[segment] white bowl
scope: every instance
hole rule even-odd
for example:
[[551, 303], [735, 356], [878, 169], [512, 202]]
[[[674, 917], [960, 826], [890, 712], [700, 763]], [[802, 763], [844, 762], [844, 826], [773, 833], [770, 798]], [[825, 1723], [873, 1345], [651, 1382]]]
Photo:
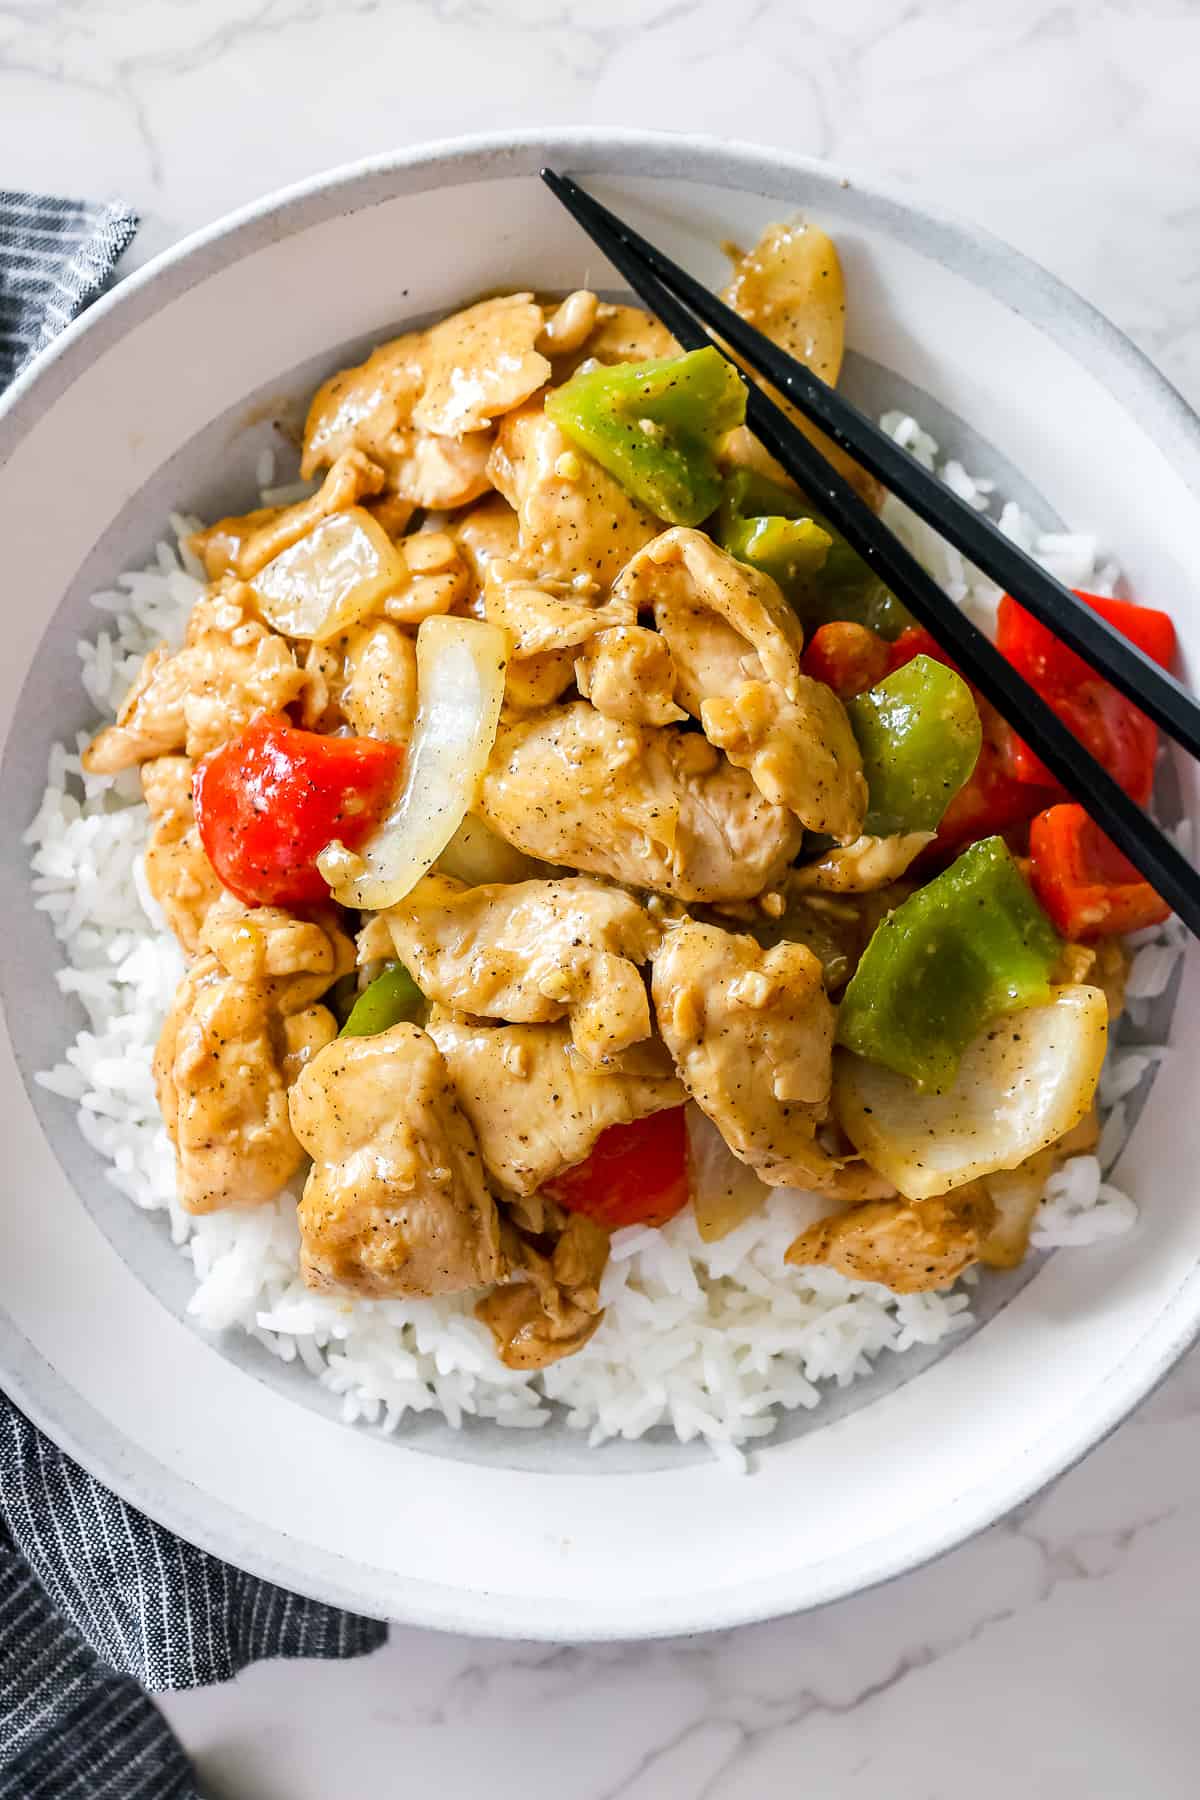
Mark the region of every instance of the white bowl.
[[[37, 805], [50, 740], [86, 724], [73, 643], [90, 626], [85, 595], [149, 550], [172, 506], [206, 512], [247, 503], [271, 409], [395, 326], [505, 285], [619, 284], [535, 177], [543, 161], [576, 172], [704, 278], [719, 280], [723, 239], [751, 240], [767, 220], [805, 208], [834, 231], [847, 269], [853, 387], [871, 402], [917, 405], [949, 444], [1043, 515], [1097, 531], [1140, 595], [1173, 612], [1188, 661], [1200, 650], [1193, 572], [1200, 535], [1200, 426], [1172, 390], [1112, 327], [1033, 264], [972, 229], [808, 160], [707, 141], [627, 133], [546, 134], [438, 146], [341, 170], [235, 215], [141, 270], [60, 339], [0, 404], [0, 501], [8, 607], [0, 698], [7, 735], [0, 775], [6, 826], [0, 967], [9, 1031], [0, 1059], [7, 1198], [0, 1212], [0, 1379], [19, 1405], [95, 1474], [186, 1538], [274, 1581], [377, 1615], [482, 1633], [580, 1639], [690, 1632], [812, 1606], [890, 1577], [982, 1528], [1085, 1454], [1162, 1376], [1200, 1329], [1200, 1210], [1192, 1200], [1200, 1137], [1195, 1091], [1197, 958], [1189, 959], [1174, 1042], [1119, 1171], [1144, 1209], [1137, 1234], [1108, 1248], [1051, 1256], [1029, 1278], [984, 1283], [986, 1324], [926, 1367], [901, 1358], [842, 1402], [788, 1423], [740, 1482], [694, 1452], [659, 1442], [589, 1451], [563, 1427], [532, 1433], [417, 1428], [394, 1439], [340, 1426], [321, 1392], [251, 1344], [218, 1346], [184, 1322], [189, 1273], [157, 1220], [140, 1216], [107, 1186], [66, 1105], [34, 1086], [31, 1072], [56, 1060], [76, 1022], [53, 990], [54, 943], [32, 900], [19, 834]], [[1184, 809], [1195, 813], [1195, 769], [1180, 769]]]

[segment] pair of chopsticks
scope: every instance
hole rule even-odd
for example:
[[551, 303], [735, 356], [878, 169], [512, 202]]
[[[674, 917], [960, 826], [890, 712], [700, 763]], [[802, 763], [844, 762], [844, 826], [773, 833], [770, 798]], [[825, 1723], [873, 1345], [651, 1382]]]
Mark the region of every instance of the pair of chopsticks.
[[[571, 180], [547, 168], [541, 178], [643, 300], [687, 351], [714, 343], [709, 325], [748, 367], [766, 379], [822, 430], [1192, 754], [1200, 756], [1200, 707], [1180, 684], [1003, 535], [996, 525], [954, 494], [854, 406], [729, 308], [689, 274]], [[812, 443], [767, 395], [748, 383], [746, 422], [806, 495], [949, 654], [964, 674], [1009, 722], [1067, 791], [1075, 796], [1196, 936], [1200, 939], [1200, 875], [1085, 748]]]

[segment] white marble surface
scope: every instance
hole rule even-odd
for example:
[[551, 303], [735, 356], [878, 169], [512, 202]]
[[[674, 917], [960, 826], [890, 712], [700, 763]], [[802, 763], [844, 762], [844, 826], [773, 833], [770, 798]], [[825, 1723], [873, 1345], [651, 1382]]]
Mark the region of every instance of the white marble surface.
[[[6, 186], [129, 197], [145, 214], [135, 261], [242, 200], [341, 160], [427, 137], [533, 123], [625, 123], [707, 131], [777, 143], [875, 171], [971, 214], [1039, 258], [1104, 308], [1200, 403], [1200, 5], [1190, 0], [1016, 0], [989, 7], [959, 0], [375, 0], [15, 0], [0, 9], [0, 178]], [[250, 1800], [322, 1800], [336, 1792], [389, 1795], [430, 1785], [438, 1795], [541, 1800], [762, 1800], [803, 1791], [822, 1800], [938, 1800], [969, 1791], [975, 1800], [1182, 1800], [1200, 1790], [1195, 1650], [1200, 1631], [1200, 1362], [1193, 1358], [1129, 1424], [1048, 1496], [932, 1568], [818, 1615], [684, 1643], [596, 1649], [516, 1647], [396, 1631], [387, 1650], [360, 1664], [261, 1666], [229, 1688], [171, 1698], [166, 1707], [216, 1796]]]

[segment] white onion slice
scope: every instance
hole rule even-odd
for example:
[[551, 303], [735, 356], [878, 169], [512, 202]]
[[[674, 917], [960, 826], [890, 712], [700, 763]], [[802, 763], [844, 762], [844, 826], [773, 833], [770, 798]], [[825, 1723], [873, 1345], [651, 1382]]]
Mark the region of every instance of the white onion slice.
[[1092, 1105], [1106, 1046], [1108, 1008], [1103, 992], [1087, 985], [1055, 988], [1052, 1001], [998, 1017], [966, 1047], [955, 1080], [942, 1092], [923, 1091], [905, 1076], [842, 1049], [835, 1056], [833, 1098], [835, 1115], [856, 1149], [908, 1199], [928, 1199], [999, 1170], [1011, 1170], [1076, 1127]]
[[693, 1102], [687, 1106], [688, 1159], [693, 1208], [699, 1234], [706, 1243], [719, 1241], [765, 1205], [771, 1191], [751, 1169], [734, 1157], [717, 1127]]
[[409, 578], [408, 563], [376, 520], [361, 508], [353, 507], [327, 516], [263, 567], [251, 582], [263, 614], [270, 624], [288, 636], [321, 642], [329, 640], [372, 612], [382, 598], [404, 584]]
[[475, 814], [467, 814], [438, 861], [437, 871], [473, 887], [489, 884], [509, 885], [546, 876], [552, 867], [526, 855], [509, 843]]
[[318, 867], [340, 904], [366, 910], [381, 910], [403, 899], [440, 856], [474, 804], [495, 741], [504, 689], [508, 638], [498, 626], [473, 619], [437, 615], [421, 622], [416, 639], [418, 712], [407, 760], [405, 785], [386, 818], [356, 854], [334, 842], [318, 857]]

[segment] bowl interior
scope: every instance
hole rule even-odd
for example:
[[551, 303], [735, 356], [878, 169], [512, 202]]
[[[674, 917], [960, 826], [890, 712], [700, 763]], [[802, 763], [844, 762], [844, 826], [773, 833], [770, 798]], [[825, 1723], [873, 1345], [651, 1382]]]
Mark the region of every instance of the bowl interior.
[[[1142, 1392], [1195, 1329], [1197, 1229], [1178, 1178], [1200, 1146], [1200, 1127], [1180, 1104], [1192, 1030], [1186, 1006], [1175, 1024], [1177, 1052], [1150, 1093], [1119, 1174], [1145, 1207], [1139, 1233], [1111, 1249], [1056, 1257], [980, 1285], [975, 1334], [949, 1354], [894, 1358], [813, 1414], [789, 1415], [737, 1495], [700, 1452], [657, 1438], [591, 1452], [561, 1423], [530, 1434], [418, 1422], [393, 1440], [339, 1429], [332, 1397], [249, 1340], [200, 1338], [184, 1320], [191, 1273], [158, 1220], [146, 1220], [106, 1183], [67, 1106], [33, 1084], [77, 1026], [71, 1003], [51, 1001], [57, 952], [14, 843], [0, 870], [11, 929], [0, 952], [8, 1030], [0, 1097], [26, 1204], [5, 1208], [0, 1363], [11, 1391], [95, 1470], [192, 1538], [289, 1583], [370, 1609], [472, 1628], [580, 1636], [688, 1628], [824, 1599], [940, 1549], [1060, 1469]], [[1124, 568], [1131, 590], [1173, 610], [1189, 659], [1200, 643], [1186, 569], [1200, 508], [1178, 464], [1198, 455], [1194, 432], [1122, 346], [1036, 272], [971, 236], [812, 169], [715, 151], [613, 142], [418, 158], [327, 185], [223, 233], [140, 280], [19, 394], [0, 428], [0, 510], [17, 544], [11, 592], [21, 594], [5, 681], [0, 796], [14, 838], [36, 808], [51, 742], [89, 724], [73, 644], [97, 628], [87, 595], [150, 554], [172, 509], [211, 515], [252, 504], [258, 457], [329, 369], [396, 329], [503, 285], [616, 287], [611, 273], [535, 181], [541, 159], [598, 172], [594, 187], [702, 276], [719, 282], [723, 239], [747, 240], [781, 211], [806, 207], [835, 233], [846, 265], [852, 346], [845, 385], [868, 410], [911, 409], [972, 472], [990, 476], [1044, 525], [1093, 529]], [[1167, 764], [1163, 792], [1171, 813], [1195, 807], [1194, 774]], [[890, 1464], [887, 1520], [856, 1485], [882, 1455]], [[795, 1500], [817, 1484], [840, 1497], [836, 1508], [807, 1509], [797, 1533]], [[488, 1465], [488, 1531], [478, 1531], [476, 1464]], [[673, 1542], [671, 1508], [691, 1508], [695, 1537]], [[1174, 994], [1143, 1028], [1152, 1041], [1164, 1035]], [[45, 474], [65, 464], [75, 476], [65, 491]]]

